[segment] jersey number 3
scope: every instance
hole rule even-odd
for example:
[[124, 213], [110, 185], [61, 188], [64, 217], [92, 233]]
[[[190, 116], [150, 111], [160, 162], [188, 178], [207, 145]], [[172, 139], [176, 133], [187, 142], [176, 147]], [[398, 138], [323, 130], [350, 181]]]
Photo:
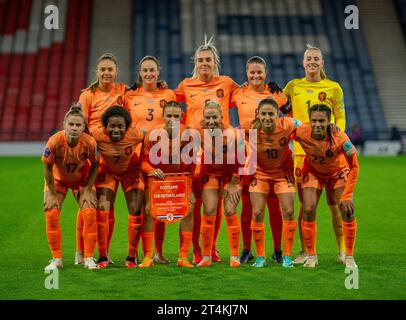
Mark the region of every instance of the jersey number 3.
[[148, 115], [146, 119], [148, 121], [152, 121], [153, 119], [153, 115], [154, 109], [149, 108], [148, 111]]

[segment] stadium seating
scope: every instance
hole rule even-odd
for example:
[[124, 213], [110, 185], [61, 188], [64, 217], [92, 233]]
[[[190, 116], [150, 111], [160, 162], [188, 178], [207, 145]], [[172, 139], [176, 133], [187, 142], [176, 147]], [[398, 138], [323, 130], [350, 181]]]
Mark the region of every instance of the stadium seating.
[[0, 21], [4, 21], [0, 26], [0, 141], [33, 140], [46, 140], [52, 132], [61, 128], [63, 117], [72, 101], [77, 101], [81, 88], [85, 87], [89, 44], [89, 37], [91, 0], [81, 1], [77, 0], [61, 1], [57, 2], [59, 11], [59, 30], [48, 30], [44, 28], [44, 8], [48, 1], [36, 0], [2, 0], [0, 4]]
[[361, 30], [348, 30], [344, 28], [345, 13], [344, 8], [352, 2], [348, 0], [309, 0], [305, 1], [293, 0], [245, 1], [209, 0], [196, 2], [191, 0], [171, 0], [163, 1], [156, 0], [146, 2], [137, 0], [133, 5], [134, 33], [133, 61], [136, 65], [140, 58], [148, 54], [156, 55], [160, 60], [164, 68], [160, 73], [173, 89], [184, 78], [191, 75], [192, 69], [191, 59], [195, 48], [202, 42], [204, 33], [216, 35], [216, 43], [221, 54], [222, 73], [231, 76], [238, 84], [246, 81], [244, 66], [247, 59], [253, 55], [261, 55], [270, 64], [270, 77], [283, 86], [291, 79], [303, 76], [303, 68], [301, 64], [306, 43], [314, 44], [322, 48], [325, 58], [327, 75], [332, 79], [339, 82], [344, 91], [347, 114], [347, 129], [354, 123], [359, 123], [368, 137], [373, 138], [377, 132], [387, 130], [387, 125], [383, 118], [381, 103], [375, 87], [373, 72]]

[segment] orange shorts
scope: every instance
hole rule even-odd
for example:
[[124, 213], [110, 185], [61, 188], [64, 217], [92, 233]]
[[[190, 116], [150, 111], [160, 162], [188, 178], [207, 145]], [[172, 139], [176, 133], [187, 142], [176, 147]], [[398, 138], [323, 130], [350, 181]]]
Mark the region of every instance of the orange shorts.
[[303, 182], [302, 179], [302, 174], [304, 163], [305, 155], [295, 155], [294, 158], [294, 168], [295, 178], [296, 184], [299, 184]]
[[271, 179], [265, 179], [253, 178], [250, 184], [249, 189], [249, 193], [253, 192], [262, 193], [268, 195], [271, 193], [277, 194], [288, 193], [295, 193], [295, 188], [294, 179], [291, 173], [286, 176], [286, 177], [274, 179], [270, 178]]
[[[227, 190], [232, 178], [232, 176], [228, 176], [226, 177], [222, 176], [208, 175], [204, 175], [201, 177], [201, 181], [203, 189], [216, 189], [221, 190], [219, 189]], [[241, 191], [243, 186], [242, 181], [240, 178], [239, 184], [238, 182], [237, 186]]]
[[303, 177], [302, 188], [313, 188], [322, 190], [325, 186], [329, 190], [334, 190], [340, 188], [344, 188], [348, 179], [349, 168], [344, 168], [339, 171], [331, 175], [323, 176], [313, 173], [315, 172], [309, 171], [303, 172]]
[[[66, 195], [69, 189], [71, 189], [74, 194], [76, 194], [82, 189], [86, 186], [87, 181], [83, 179], [77, 182], [71, 183], [65, 183], [62, 181], [55, 179], [54, 180], [55, 191]], [[44, 193], [49, 192], [49, 188], [44, 180]]]
[[95, 182], [96, 188], [106, 188], [111, 190], [115, 193], [117, 192], [118, 186], [121, 181], [122, 191], [125, 193], [131, 190], [138, 189], [143, 191], [145, 187], [144, 182], [142, 175], [139, 170], [135, 168], [121, 175], [116, 175], [109, 172], [100, 168], [99, 172]]

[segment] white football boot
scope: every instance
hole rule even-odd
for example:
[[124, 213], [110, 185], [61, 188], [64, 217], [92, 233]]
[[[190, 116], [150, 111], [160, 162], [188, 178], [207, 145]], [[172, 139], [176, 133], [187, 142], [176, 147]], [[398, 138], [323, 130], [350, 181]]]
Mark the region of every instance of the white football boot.
[[308, 257], [309, 257], [307, 252], [300, 252], [299, 256], [295, 259], [294, 258], [293, 264], [296, 265], [303, 264], [307, 261]]
[[98, 265], [95, 262], [93, 258], [94, 257], [87, 257], [89, 258], [84, 258], [84, 268], [87, 269], [99, 269]]
[[303, 265], [303, 267], [308, 268], [315, 268], [318, 264], [318, 260], [317, 255], [313, 255], [315, 256], [308, 256], [308, 259], [306, 261]]
[[46, 266], [44, 270], [47, 271], [49, 271], [57, 269], [63, 268], [62, 259], [60, 258], [53, 258], [55, 259], [51, 259], [49, 265]]
[[353, 256], [345, 256], [345, 264], [346, 268], [351, 268], [355, 269], [358, 268], [357, 264], [356, 264], [354, 259]]

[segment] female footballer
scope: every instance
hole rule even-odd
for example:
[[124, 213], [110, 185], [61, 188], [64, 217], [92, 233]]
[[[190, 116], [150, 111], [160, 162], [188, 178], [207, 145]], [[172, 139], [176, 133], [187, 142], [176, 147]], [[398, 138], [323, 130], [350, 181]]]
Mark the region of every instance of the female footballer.
[[[124, 105], [124, 95], [127, 88], [125, 84], [116, 82], [118, 71], [118, 66], [116, 57], [110, 53], [104, 53], [98, 58], [96, 68], [96, 76], [93, 82], [86, 88], [82, 90], [79, 100], [88, 123], [89, 130], [95, 128], [103, 128], [101, 117], [104, 111], [109, 107], [115, 105]], [[83, 263], [83, 241], [81, 238], [83, 224], [83, 220], [79, 212], [78, 215], [76, 228], [76, 238], [77, 250], [75, 260], [75, 264], [79, 264]], [[115, 218], [114, 207], [110, 209], [109, 222], [109, 230], [107, 248], [109, 253], [109, 250], [115, 224]]]
[[[142, 157], [141, 168], [145, 176], [145, 206], [142, 239], [143, 244], [144, 258], [139, 267], [150, 267], [154, 265], [154, 261], [152, 257], [152, 241], [154, 233], [154, 224], [150, 206], [148, 176], [151, 176], [159, 180], [164, 180], [167, 174], [185, 172], [189, 173], [187, 191], [189, 199], [189, 208], [190, 212], [180, 223], [179, 230], [180, 244], [179, 257], [177, 263], [178, 267], [193, 267], [188, 258], [188, 254], [192, 240], [193, 220], [193, 214], [195, 199], [192, 189], [192, 179], [195, 169], [195, 160], [188, 164], [183, 161], [183, 156], [179, 159], [172, 158], [172, 149], [180, 148], [181, 155], [182, 149], [187, 144], [179, 139], [188, 127], [180, 123], [182, 116], [182, 110], [180, 104], [175, 101], [169, 101], [163, 107], [163, 111], [164, 125], [158, 126], [158, 128], [149, 132], [145, 137], [142, 152]], [[167, 150], [161, 150], [161, 157], [166, 157], [169, 163], [163, 163], [156, 160], [153, 151], [157, 149], [157, 145], [162, 137], [167, 138]]]
[[[130, 111], [132, 119], [132, 126], [141, 128], [147, 132], [155, 128], [160, 125], [164, 124], [164, 120], [162, 114], [162, 107], [169, 101], [176, 101], [176, 95], [171, 89], [163, 89], [158, 85], [160, 70], [160, 62], [156, 57], [150, 56], [145, 56], [139, 61], [138, 68], [138, 75], [136, 83], [126, 91], [125, 98], [125, 107]], [[155, 250], [154, 263], [169, 263], [169, 260], [164, 257], [163, 252], [163, 245], [165, 233], [165, 224], [155, 220], [155, 230], [154, 234], [155, 244]], [[140, 154], [140, 148], [138, 148], [136, 153]]]
[[[258, 110], [258, 103], [262, 100], [269, 97], [275, 100], [279, 108], [283, 110], [288, 103], [288, 99], [282, 91], [273, 92], [265, 82], [268, 72], [267, 66], [264, 59], [257, 56], [250, 57], [246, 64], [246, 73], [248, 81], [246, 85], [235, 90], [232, 95], [231, 102], [231, 106], [237, 108], [240, 127], [247, 133], [251, 127], [252, 122], [256, 117]], [[243, 179], [241, 224], [243, 243], [243, 251], [240, 260], [241, 263], [246, 263], [250, 261], [254, 258], [251, 251], [251, 243], [252, 235], [251, 231], [252, 207], [248, 190], [249, 182], [246, 175]], [[272, 232], [274, 247], [274, 252], [272, 256], [276, 261], [282, 263], [281, 239], [282, 233], [282, 216], [279, 207], [278, 199], [271, 190], [270, 196], [268, 200], [269, 220]]]
[[[230, 125], [229, 110], [231, 92], [239, 87], [230, 77], [219, 74], [220, 66], [220, 59], [218, 51], [213, 42], [213, 38], [205, 39], [204, 43], [196, 49], [193, 59], [194, 61], [194, 67], [192, 77], [184, 79], [175, 90], [177, 101], [186, 103], [186, 125], [194, 129], [199, 130], [203, 114], [204, 105], [207, 100], [215, 100], [221, 105], [224, 125]], [[201, 168], [198, 164], [193, 185], [193, 191], [196, 197], [194, 217], [193, 242], [193, 262], [198, 264], [201, 260], [201, 251], [199, 242], [199, 238], [201, 221], [201, 189], [199, 173]], [[213, 243], [212, 261], [217, 262], [221, 260], [217, 250], [216, 244], [221, 225], [222, 218], [221, 205], [219, 205], [217, 214], [214, 238]], [[221, 203], [221, 197], [218, 202]]]
[[294, 207], [295, 191], [293, 173], [293, 164], [292, 153], [289, 147], [290, 137], [295, 128], [300, 124], [297, 120], [287, 117], [279, 118], [279, 107], [277, 102], [271, 98], [266, 98], [259, 102], [257, 115], [250, 128], [257, 129], [257, 145], [249, 149], [256, 153], [257, 160], [256, 167], [256, 172], [251, 176], [249, 190], [253, 211], [253, 216], [251, 224], [252, 234], [256, 245], [257, 255], [256, 260], [253, 266], [260, 268], [266, 266], [266, 261], [264, 243], [264, 216], [265, 206], [270, 193], [274, 193], [278, 198], [283, 217], [283, 230], [284, 246], [283, 267], [293, 267], [292, 258], [292, 248], [296, 230], [296, 222], [294, 216]]
[[345, 255], [344, 264], [352, 269], [357, 267], [353, 255], [357, 225], [354, 213], [353, 195], [359, 171], [359, 167], [355, 148], [346, 134], [342, 131], [334, 132], [330, 129], [331, 115], [331, 108], [323, 104], [316, 104], [309, 108], [310, 123], [302, 125], [294, 132], [293, 137], [301, 146], [306, 154], [304, 161], [302, 176], [303, 210], [302, 229], [309, 256], [303, 266], [313, 268], [318, 264], [316, 249], [316, 209], [323, 187], [329, 195], [329, 200], [331, 205], [339, 207], [341, 214], [345, 248]]
[[[303, 65], [305, 72], [305, 78], [291, 80], [286, 86], [283, 91], [291, 101], [291, 110], [284, 110], [285, 113], [289, 113], [296, 119], [304, 123], [309, 123], [309, 110], [312, 105], [317, 104], [322, 104], [326, 105], [331, 109], [332, 123], [336, 124], [343, 132], [345, 129], [346, 121], [342, 87], [338, 83], [328, 79], [324, 67], [324, 61], [322, 51], [318, 48], [309, 46], [304, 53], [303, 61]], [[302, 250], [299, 255], [294, 261], [295, 264], [301, 264], [305, 262], [308, 256], [302, 233], [301, 225], [303, 206], [302, 207], [303, 197], [301, 190], [302, 188], [302, 173], [305, 154], [304, 150], [298, 143], [294, 143], [295, 171], [296, 181], [300, 203], [300, 207], [298, 219], [299, 225], [299, 232]], [[332, 217], [332, 222], [336, 238], [338, 250], [338, 261], [344, 264], [344, 246], [342, 230], [342, 221], [339, 208], [334, 204], [334, 195], [327, 192], [327, 201]]]
[[46, 222], [46, 234], [49, 246], [52, 253], [52, 259], [45, 270], [50, 270], [63, 267], [61, 246], [62, 238], [60, 222], [61, 209], [68, 190], [72, 190], [78, 203], [83, 221], [84, 261], [84, 267], [90, 269], [98, 269], [93, 259], [93, 255], [97, 240], [97, 226], [96, 217], [97, 199], [93, 185], [97, 175], [98, 165], [98, 158], [97, 145], [95, 139], [84, 132], [86, 128], [86, 119], [79, 105], [73, 105], [64, 117], [64, 130], [60, 131], [49, 138], [42, 158], [45, 182], [44, 191], [44, 206]]
[[98, 210], [97, 214], [98, 230], [98, 241], [99, 257], [98, 264], [99, 268], [104, 268], [108, 266], [109, 262], [107, 256], [107, 243], [109, 231], [109, 224], [108, 220], [111, 208], [113, 207], [118, 187], [120, 183], [125, 196], [128, 210], [128, 255], [126, 259], [126, 264], [127, 268], [136, 268], [138, 256], [138, 245], [142, 230], [142, 222], [141, 209], [144, 193], [143, 195], [144, 186], [142, 176], [139, 169], [139, 158], [135, 151], [138, 145], [142, 142], [144, 135], [138, 128], [130, 127], [132, 119], [129, 111], [121, 106], [113, 106], [106, 109], [102, 115], [102, 119], [103, 128], [94, 127], [91, 131], [92, 136], [96, 139], [100, 153], [100, 165], [98, 175], [95, 183], [98, 199]]
[[[245, 152], [244, 141], [244, 137], [237, 134], [237, 130], [223, 124], [223, 116], [220, 104], [215, 101], [210, 100], [205, 103], [201, 125], [202, 148], [201, 183], [203, 188], [202, 197], [204, 212], [201, 225], [201, 234], [203, 249], [203, 258], [197, 267], [209, 267], [212, 263], [212, 248], [217, 210], [220, 195], [222, 195], [230, 249], [230, 267], [238, 267], [240, 264], [239, 254], [240, 234], [240, 227], [237, 214], [237, 206], [240, 200], [242, 186], [238, 170], [237, 153], [238, 143], [240, 143], [242, 152]], [[234, 165], [227, 162], [227, 159], [234, 154]]]

